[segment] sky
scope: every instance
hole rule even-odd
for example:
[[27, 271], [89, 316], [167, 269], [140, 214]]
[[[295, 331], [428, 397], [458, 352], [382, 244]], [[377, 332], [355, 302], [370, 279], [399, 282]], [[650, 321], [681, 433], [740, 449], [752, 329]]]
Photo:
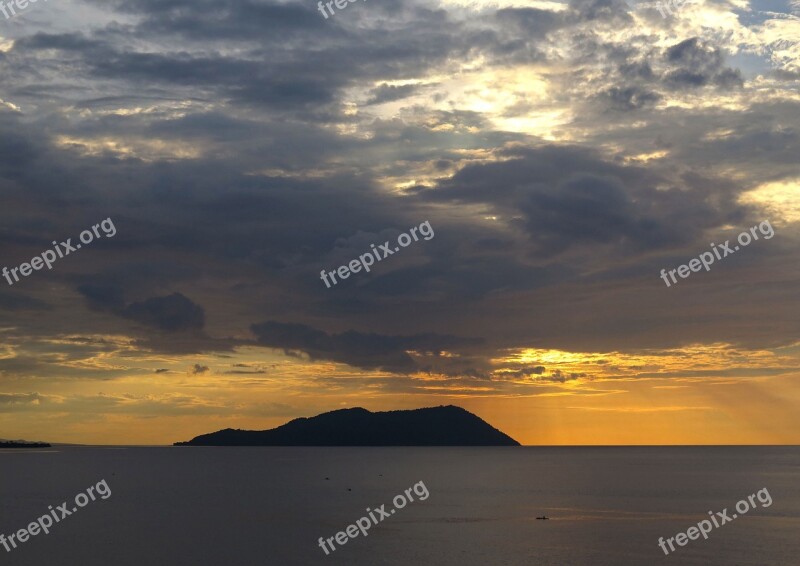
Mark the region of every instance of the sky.
[[[614, 0], [557, 1], [368, 0], [323, 14], [312, 0], [53, 0], [33, 3], [0, 26], [0, 267], [16, 268], [51, 249], [65, 256], [0, 279], [0, 438], [100, 444], [167, 444], [224, 428], [267, 429], [295, 418], [348, 407], [389, 410], [453, 404], [464, 407], [526, 445], [800, 443], [800, 239], [800, 1], [690, 1], [662, 12], [655, 3]], [[668, 273], [729, 241], [732, 250], [741, 231], [760, 237], [710, 266], [670, 280]], [[368, 272], [321, 278], [388, 242]], [[425, 234], [401, 249], [396, 242], [413, 228]]]

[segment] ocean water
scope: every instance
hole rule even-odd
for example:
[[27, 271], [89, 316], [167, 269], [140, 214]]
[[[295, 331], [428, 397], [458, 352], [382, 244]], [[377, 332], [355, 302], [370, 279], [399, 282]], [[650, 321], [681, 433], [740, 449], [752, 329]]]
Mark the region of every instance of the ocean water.
[[[800, 447], [460, 448], [276, 448], [66, 447], [47, 450], [0, 450], [0, 534], [10, 535], [66, 501], [72, 510], [75, 496], [104, 479], [112, 492], [108, 499], [97, 499], [9, 552], [0, 545], [0, 563], [13, 565], [162, 566], [315, 565], [615, 565], [800, 565]], [[666, 557], [657, 543], [659, 537], [672, 537], [708, 517], [707, 511], [734, 511], [736, 502], [766, 487], [773, 501], [767, 509], [756, 499], [756, 508], [711, 531], [708, 540], [692, 540]], [[424, 501], [415, 500], [379, 523], [326, 556], [317, 539], [332, 537], [383, 503], [391, 510], [393, 498], [422, 480], [430, 496]], [[551, 520], [535, 520], [545, 513]]]

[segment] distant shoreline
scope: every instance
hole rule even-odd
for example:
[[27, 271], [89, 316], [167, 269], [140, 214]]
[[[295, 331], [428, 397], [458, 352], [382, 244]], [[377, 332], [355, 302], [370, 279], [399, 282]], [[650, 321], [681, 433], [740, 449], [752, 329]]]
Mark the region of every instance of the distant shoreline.
[[19, 442], [11, 441], [9, 442], [0, 442], [0, 449], [13, 448], [49, 448], [52, 446], [50, 444], [42, 442]]

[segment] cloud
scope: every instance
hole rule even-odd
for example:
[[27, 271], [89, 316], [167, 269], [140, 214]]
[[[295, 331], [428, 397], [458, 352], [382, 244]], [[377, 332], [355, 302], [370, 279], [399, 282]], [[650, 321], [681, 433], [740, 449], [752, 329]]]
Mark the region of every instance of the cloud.
[[78, 287], [78, 292], [82, 294], [87, 301], [87, 306], [93, 310], [104, 311], [119, 312], [121, 317], [124, 310], [124, 303], [123, 293], [120, 288], [109, 285], [86, 284]]
[[[236, 363], [232, 367], [241, 369], [229, 370], [224, 372], [225, 374], [238, 375], [263, 375], [267, 373], [266, 367], [264, 365], [260, 364]], [[274, 369], [278, 366], [272, 363], [271, 368]]]
[[676, 88], [691, 87], [700, 87], [708, 85], [715, 85], [721, 88], [728, 89], [743, 86], [743, 79], [740, 71], [724, 66], [724, 58], [721, 49], [700, 38], [695, 37], [682, 41], [666, 50], [666, 61], [674, 68], [667, 72], [664, 78], [666, 83]]
[[560, 370], [556, 369], [549, 375], [538, 378], [545, 381], [549, 381], [553, 382], [564, 383], [567, 381], [575, 380], [587, 376], [587, 373], [577, 372], [563, 372]]
[[260, 344], [289, 351], [300, 351], [307, 354], [312, 359], [330, 360], [366, 369], [386, 369], [399, 372], [412, 372], [418, 367], [413, 358], [408, 352], [411, 350], [434, 351], [446, 350], [481, 343], [480, 339], [431, 334], [422, 334], [407, 336], [394, 336], [360, 332], [351, 330], [338, 334], [330, 334], [303, 324], [268, 321], [252, 325], [251, 329]]
[[48, 310], [52, 307], [45, 302], [19, 293], [3, 293], [0, 293], [0, 310], [11, 311], [39, 311]]
[[494, 213], [514, 219], [537, 244], [542, 255], [553, 255], [577, 246], [596, 247], [610, 244], [619, 253], [629, 254], [636, 251], [663, 249], [685, 244], [709, 229], [740, 221], [746, 214], [746, 207], [733, 203], [708, 206], [712, 195], [733, 192], [732, 188], [699, 187], [691, 192], [661, 190], [656, 188], [667, 181], [658, 172], [635, 166], [625, 166], [604, 160], [590, 151], [574, 147], [544, 147], [535, 149], [510, 150], [505, 153], [508, 159], [501, 162], [466, 166], [435, 188], [421, 193], [420, 198], [434, 202], [481, 203], [492, 207]]
[[125, 308], [123, 317], [166, 331], [201, 330], [205, 324], [205, 316], [203, 308], [196, 304], [180, 293], [173, 293], [172, 295], [161, 297], [152, 297], [142, 302], [132, 303]]
[[610, 88], [603, 93], [610, 107], [616, 110], [625, 111], [639, 110], [647, 106], [651, 106], [663, 99], [661, 95], [651, 90], [636, 86], [620, 87], [615, 87]]
[[379, 104], [402, 99], [407, 97], [416, 92], [419, 88], [415, 85], [389, 85], [385, 83], [369, 91], [370, 97], [366, 103], [368, 105]]
[[29, 393], [25, 394], [17, 393], [0, 393], [0, 412], [9, 412], [22, 407], [29, 407], [38, 406], [46, 398], [38, 393]]
[[134, 321], [166, 332], [195, 331], [202, 330], [205, 324], [205, 316], [204, 309], [180, 293], [174, 293], [168, 296], [149, 298], [141, 302], [135, 302], [125, 305], [122, 290], [114, 286], [86, 284], [81, 286], [77, 289], [87, 300], [88, 306], [93, 309], [112, 313], [120, 317]]
[[[686, 302], [667, 300], [656, 291], [660, 268], [680, 265], [736, 230], [762, 220], [760, 207], [739, 198], [753, 186], [796, 178], [798, 104], [788, 72], [772, 65], [757, 33], [766, 15], [737, 19], [731, 36], [712, 33], [688, 17], [663, 22], [657, 11], [608, 0], [562, 4], [556, 9], [440, 5], [404, 1], [364, 4], [364, 9], [325, 22], [312, 3], [264, 1], [115, 1], [93, 3], [99, 14], [78, 24], [44, 19], [13, 31], [13, 43], [0, 45], [1, 99], [14, 106], [0, 105], [0, 249], [5, 262], [16, 264], [105, 217], [119, 218], [119, 235], [71, 257], [0, 295], [4, 344], [36, 346], [2, 362], [5, 376], [114, 377], [166, 364], [167, 360], [130, 361], [159, 352], [189, 357], [260, 345], [372, 371], [419, 372], [466, 379], [491, 376], [498, 353], [534, 343], [571, 349], [668, 347], [683, 340], [724, 339], [743, 344], [783, 345], [798, 329], [789, 271], [796, 263], [795, 226], [780, 227], [770, 245], [735, 257], [679, 290]], [[317, 276], [428, 218], [437, 236], [327, 290]], [[66, 353], [52, 342], [70, 334], [125, 337], [123, 369], [108, 368], [98, 352]], [[519, 374], [526, 379], [573, 379], [568, 371]], [[739, 297], [750, 290], [759, 297], [759, 318]], [[228, 372], [259, 373], [262, 367], [233, 367]]]

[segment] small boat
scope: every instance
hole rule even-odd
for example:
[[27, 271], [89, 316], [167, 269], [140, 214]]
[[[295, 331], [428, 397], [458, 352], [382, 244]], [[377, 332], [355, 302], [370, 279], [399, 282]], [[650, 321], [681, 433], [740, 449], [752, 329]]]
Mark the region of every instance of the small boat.
[[545, 516], [540, 516], [542, 517], [536, 517], [537, 520], [549, 520], [549, 517]]

